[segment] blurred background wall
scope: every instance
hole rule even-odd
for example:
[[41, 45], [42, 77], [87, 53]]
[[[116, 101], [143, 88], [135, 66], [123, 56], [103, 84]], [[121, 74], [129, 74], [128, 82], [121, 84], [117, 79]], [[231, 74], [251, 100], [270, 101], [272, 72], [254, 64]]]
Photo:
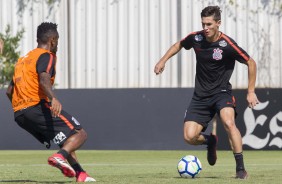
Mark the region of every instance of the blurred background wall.
[[[183, 50], [167, 63], [166, 70], [161, 76], [156, 76], [153, 71], [155, 64], [171, 45], [187, 36], [191, 32], [201, 30], [200, 12], [206, 5], [219, 5], [222, 10], [222, 20], [221, 31], [230, 36], [256, 60], [258, 68], [257, 85], [257, 93], [261, 103], [254, 109], [248, 109], [246, 102], [246, 89], [248, 80], [247, 67], [238, 63], [231, 79], [237, 100], [237, 108], [238, 112], [237, 125], [243, 135], [244, 149], [282, 149], [282, 104], [281, 100], [282, 78], [282, 23], [281, 19], [282, 11], [282, 0], [0, 0], [0, 32], [4, 33], [9, 24], [13, 35], [22, 29], [26, 30], [18, 48], [22, 55], [37, 46], [36, 39], [36, 28], [43, 21], [57, 22], [60, 36], [59, 43], [56, 85], [56, 92], [63, 105], [64, 109], [79, 119], [89, 133], [89, 139], [84, 148], [93, 149], [197, 149], [185, 144], [183, 140], [183, 115], [193, 93], [195, 69], [196, 64], [194, 51]], [[14, 121], [11, 105], [5, 95], [5, 89], [0, 89], [0, 123], [4, 131], [1, 135], [0, 149], [36, 149], [40, 146], [28, 133], [19, 128]], [[220, 149], [229, 149], [228, 139], [221, 139]], [[218, 136], [227, 137], [220, 123], [218, 129]]]
[[[21, 53], [25, 54], [36, 46], [36, 28], [43, 21], [57, 22], [60, 36], [58, 55], [56, 88], [171, 88], [194, 87], [195, 59], [194, 51], [185, 51], [184, 49], [167, 64], [166, 70], [160, 78], [153, 73], [154, 65], [171, 45], [185, 37], [191, 32], [201, 30], [200, 12], [206, 5], [219, 5], [222, 10], [222, 22], [221, 31], [230, 36], [256, 60], [258, 67], [257, 87], [282, 88], [282, 23], [281, 19], [282, 0], [276, 0], [151, 0], [0, 0], [0, 31], [4, 32], [8, 24], [14, 33], [24, 27], [25, 32], [19, 48]], [[231, 82], [234, 88], [247, 88], [247, 66], [237, 63]]]
[[[59, 89], [54, 91], [62, 103], [64, 109], [78, 120], [88, 133], [88, 139], [81, 149], [134, 150], [184, 150], [207, 149], [204, 145], [198, 146], [188, 145], [183, 138], [183, 119], [185, 111], [193, 94], [193, 88], [133, 88], [129, 89]], [[282, 150], [282, 110], [281, 89], [258, 89], [256, 92], [262, 102], [253, 109], [248, 108], [246, 98], [246, 90], [237, 89], [232, 92], [236, 98], [236, 104], [238, 115], [236, 119], [236, 124], [242, 135], [244, 149], [271, 150]], [[8, 99], [5, 95], [5, 90], [0, 89], [0, 121], [2, 132], [0, 135], [0, 150], [7, 149], [45, 149], [44, 145], [42, 145], [14, 122], [12, 109]], [[217, 129], [217, 134], [219, 138], [218, 150], [230, 150], [227, 134], [222, 125], [218, 120]], [[205, 133], [210, 134], [212, 127], [211, 122]], [[51, 149], [57, 149], [57, 145], [53, 145]]]

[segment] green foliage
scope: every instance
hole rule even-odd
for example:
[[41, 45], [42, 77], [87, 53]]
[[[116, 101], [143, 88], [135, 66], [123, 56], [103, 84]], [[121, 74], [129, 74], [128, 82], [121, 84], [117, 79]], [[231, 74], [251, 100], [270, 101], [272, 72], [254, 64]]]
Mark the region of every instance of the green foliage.
[[12, 78], [13, 73], [14, 69], [14, 65], [20, 56], [20, 52], [17, 50], [19, 46], [19, 43], [22, 37], [23, 37], [24, 29], [21, 29], [21, 30], [17, 32], [15, 36], [13, 36], [11, 32], [10, 25], [8, 25], [5, 31], [5, 34], [0, 33], [0, 38], [4, 41], [4, 45], [3, 52], [0, 56], [0, 88], [8, 87], [7, 86]]

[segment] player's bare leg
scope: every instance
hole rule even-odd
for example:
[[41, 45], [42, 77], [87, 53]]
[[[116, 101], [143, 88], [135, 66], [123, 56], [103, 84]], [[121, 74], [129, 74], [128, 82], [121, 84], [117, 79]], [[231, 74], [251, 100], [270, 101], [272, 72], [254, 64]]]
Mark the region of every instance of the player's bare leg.
[[240, 132], [236, 126], [235, 123], [235, 113], [234, 109], [230, 107], [226, 107], [226, 108], [221, 109], [220, 114], [221, 119], [225, 129], [226, 130], [230, 140], [236, 162], [236, 178], [241, 179], [246, 179], [248, 176], [244, 166], [242, 150], [242, 138]]
[[208, 152], [207, 153], [207, 159], [210, 165], [214, 165], [216, 163], [217, 157], [216, 151], [217, 143], [217, 136], [215, 135], [209, 135], [201, 134], [201, 132], [203, 128], [203, 126], [195, 122], [191, 121], [188, 121], [184, 123], [184, 138], [186, 142], [192, 145], [197, 145], [206, 144]]
[[199, 124], [193, 121], [188, 121], [184, 123], [184, 138], [186, 142], [192, 145], [200, 145], [204, 143], [205, 139], [206, 138], [202, 135], [201, 134], [202, 129], [203, 129], [202, 125]]
[[[212, 133], [211, 134], [216, 136], [217, 134], [217, 119], [215, 115], [214, 118], [212, 120]], [[229, 138], [228, 140], [230, 144], [231, 149], [233, 150], [233, 147], [232, 142]]]
[[63, 149], [69, 153], [73, 152], [81, 147], [86, 140], [87, 138], [87, 134], [84, 129], [80, 129], [82, 130], [77, 130], [77, 133], [68, 138], [64, 144], [62, 148]]
[[214, 118], [212, 120], [212, 135], [217, 135], [217, 123], [216, 116], [214, 116]]
[[72, 177], [76, 176], [76, 172], [75, 171], [66, 161], [70, 154], [81, 147], [86, 140], [87, 138], [87, 134], [82, 128], [81, 130], [77, 130], [77, 133], [69, 137], [65, 142], [62, 147], [59, 151], [48, 158], [48, 163], [52, 166], [57, 168], [60, 169], [63, 174], [67, 177]]

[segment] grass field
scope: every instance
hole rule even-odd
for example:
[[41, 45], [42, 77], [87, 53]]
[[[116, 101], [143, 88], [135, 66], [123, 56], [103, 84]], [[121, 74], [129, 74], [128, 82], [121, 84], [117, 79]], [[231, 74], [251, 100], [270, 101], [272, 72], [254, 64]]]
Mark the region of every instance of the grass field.
[[[181, 184], [194, 183], [198, 184], [203, 183], [207, 184], [232, 183], [282, 184], [282, 151], [245, 151], [244, 154], [246, 167], [250, 176], [248, 180], [240, 180], [234, 179], [235, 173], [235, 162], [231, 151], [219, 151], [217, 164], [214, 166], [209, 166], [206, 160], [206, 151], [112, 151], [86, 151], [82, 150], [77, 152], [81, 163], [86, 171], [97, 180], [97, 183], [106, 184]], [[47, 157], [51, 155], [54, 151], [0, 151], [0, 183], [61, 183], [75, 183], [73, 179], [64, 177], [56, 168], [50, 167], [47, 163]], [[199, 178], [193, 179], [188, 179], [180, 178], [177, 172], [176, 166], [180, 158], [188, 154], [196, 155], [202, 161], [203, 169]]]

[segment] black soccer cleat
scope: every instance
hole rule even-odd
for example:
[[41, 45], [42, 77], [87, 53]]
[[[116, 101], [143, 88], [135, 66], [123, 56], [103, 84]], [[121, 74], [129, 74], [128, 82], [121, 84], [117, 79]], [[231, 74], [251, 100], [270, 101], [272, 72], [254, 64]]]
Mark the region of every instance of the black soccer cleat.
[[239, 179], [247, 179], [248, 178], [248, 174], [246, 170], [238, 170], [240, 171], [236, 171], [236, 177], [234, 178]]
[[213, 135], [211, 134], [208, 141], [207, 148], [207, 158], [208, 162], [211, 166], [215, 165], [217, 158], [216, 150], [217, 146], [218, 138], [216, 135]]

